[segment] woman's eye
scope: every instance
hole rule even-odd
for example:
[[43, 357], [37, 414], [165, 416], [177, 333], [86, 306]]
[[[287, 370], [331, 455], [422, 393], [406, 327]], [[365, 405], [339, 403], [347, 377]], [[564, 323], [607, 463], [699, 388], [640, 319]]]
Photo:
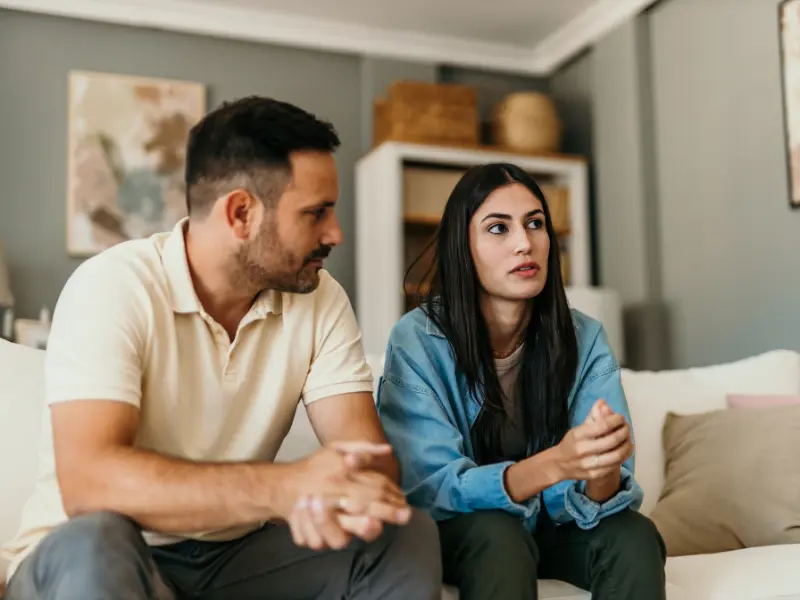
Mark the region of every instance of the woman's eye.
[[508, 230], [507, 229], [505, 225], [501, 223], [497, 223], [488, 228], [488, 232], [492, 233], [493, 234], [500, 234], [504, 233]]
[[528, 223], [528, 227], [532, 229], [538, 229], [544, 227], [544, 220], [540, 218], [536, 218], [538, 219], [533, 219]]

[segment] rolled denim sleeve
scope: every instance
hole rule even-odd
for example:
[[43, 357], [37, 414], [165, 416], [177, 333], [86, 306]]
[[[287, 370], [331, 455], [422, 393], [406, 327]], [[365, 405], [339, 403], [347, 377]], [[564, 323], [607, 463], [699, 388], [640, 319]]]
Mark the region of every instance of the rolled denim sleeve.
[[612, 498], [601, 504], [588, 497], [585, 493], [585, 482], [576, 482], [568, 487], [565, 496], [565, 508], [567, 512], [581, 529], [590, 529], [594, 527], [604, 518], [628, 508], [636, 510], [641, 506], [643, 493], [641, 489], [635, 480], [632, 473], [626, 466], [622, 466], [620, 490]]
[[[586, 481], [564, 481], [544, 491], [543, 500], [553, 520], [560, 524], [573, 521], [582, 529], [592, 529], [604, 518], [628, 508], [638, 510], [642, 503], [644, 493], [634, 478], [635, 452], [621, 467], [621, 478], [619, 491], [604, 503], [598, 503], [585, 494]], [[603, 327], [597, 324], [597, 331], [587, 351], [588, 355], [576, 386], [570, 412], [572, 428], [583, 423], [597, 400], [603, 399], [614, 412], [623, 415], [630, 427], [632, 439], [634, 435], [629, 409], [622, 385], [619, 365], [610, 348]]]
[[438, 397], [432, 388], [409, 362], [409, 358], [395, 353], [379, 385], [377, 404], [384, 431], [396, 454], [402, 472], [402, 485], [410, 504], [428, 511], [435, 520], [444, 520], [457, 514], [485, 510], [502, 510], [526, 519], [538, 513], [540, 502], [538, 496], [523, 503], [515, 503], [505, 488], [505, 471], [513, 462], [503, 462], [479, 467], [465, 452], [465, 441], [457, 424], [458, 414]]

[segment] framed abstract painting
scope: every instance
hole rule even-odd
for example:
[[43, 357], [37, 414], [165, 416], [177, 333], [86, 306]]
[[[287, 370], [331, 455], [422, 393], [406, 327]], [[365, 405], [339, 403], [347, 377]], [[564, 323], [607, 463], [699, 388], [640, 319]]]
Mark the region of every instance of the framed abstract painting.
[[800, 0], [785, 0], [779, 4], [779, 24], [783, 105], [785, 125], [785, 138], [787, 161], [790, 206], [795, 209], [800, 208]]
[[184, 184], [185, 147], [190, 128], [203, 117], [206, 107], [205, 87], [199, 83], [72, 70], [69, 75], [67, 217], [67, 252], [73, 256], [89, 256], [125, 240], [147, 237], [157, 232], [170, 230], [186, 214]]

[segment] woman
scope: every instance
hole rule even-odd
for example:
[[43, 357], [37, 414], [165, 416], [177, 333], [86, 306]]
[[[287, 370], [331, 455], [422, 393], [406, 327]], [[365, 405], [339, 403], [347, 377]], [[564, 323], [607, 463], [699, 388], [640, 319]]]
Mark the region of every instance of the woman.
[[663, 600], [665, 547], [653, 523], [637, 512], [643, 495], [633, 476], [633, 439], [618, 366], [600, 323], [568, 307], [560, 270], [559, 251], [546, 200], [532, 177], [512, 164], [492, 164], [471, 168], [455, 187], [447, 203], [437, 235], [430, 290], [420, 307], [403, 316], [391, 333], [378, 394], [378, 406], [383, 425], [399, 459], [410, 503], [428, 510], [439, 523], [445, 582], [459, 587], [461, 600], [528, 600], [537, 598], [537, 577], [559, 579], [591, 591], [593, 600]]

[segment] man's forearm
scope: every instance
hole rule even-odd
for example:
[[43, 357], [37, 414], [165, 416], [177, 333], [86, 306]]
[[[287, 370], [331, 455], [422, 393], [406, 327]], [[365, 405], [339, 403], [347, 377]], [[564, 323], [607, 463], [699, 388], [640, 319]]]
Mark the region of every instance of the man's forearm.
[[372, 467], [372, 470], [376, 471], [384, 475], [396, 484], [401, 485], [401, 474], [399, 464], [393, 453], [386, 456], [375, 457]]
[[64, 504], [70, 516], [104, 510], [117, 512], [133, 518], [146, 530], [173, 533], [213, 530], [250, 524], [276, 518], [281, 495], [287, 493], [282, 486], [293, 466], [286, 464], [254, 463], [195, 463], [167, 457], [132, 447], [120, 447], [102, 453], [83, 466], [78, 477], [71, 473], [69, 482], [63, 485]]
[[618, 468], [611, 473], [601, 478], [593, 480], [587, 481], [585, 489], [586, 496], [598, 503], [602, 503], [607, 501], [615, 495], [620, 490], [621, 476], [621, 470]]

